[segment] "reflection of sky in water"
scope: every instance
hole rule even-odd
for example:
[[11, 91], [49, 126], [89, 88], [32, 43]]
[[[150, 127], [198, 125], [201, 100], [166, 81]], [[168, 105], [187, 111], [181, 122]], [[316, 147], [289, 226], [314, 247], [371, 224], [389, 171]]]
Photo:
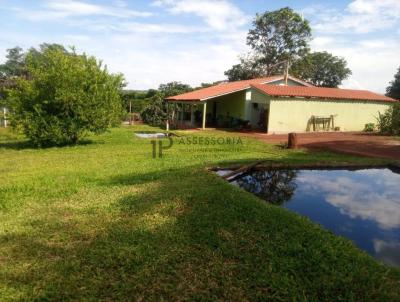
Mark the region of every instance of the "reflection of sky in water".
[[338, 234], [353, 240], [357, 245], [378, 259], [390, 265], [400, 267], [400, 174], [393, 173], [390, 169], [369, 169], [356, 171], [338, 170], [300, 170], [294, 180], [296, 187], [295, 191], [289, 202], [282, 204], [287, 208], [307, 217]]

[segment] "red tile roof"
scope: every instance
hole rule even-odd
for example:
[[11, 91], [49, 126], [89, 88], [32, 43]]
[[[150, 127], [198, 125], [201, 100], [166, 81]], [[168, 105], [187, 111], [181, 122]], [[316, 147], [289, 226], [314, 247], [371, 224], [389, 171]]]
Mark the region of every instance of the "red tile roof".
[[[235, 92], [247, 89], [253, 84], [263, 84], [283, 79], [283, 75], [279, 75], [275, 76], [271, 76], [267, 77], [248, 80], [239, 81], [222, 83], [217, 85], [201, 89], [171, 97], [166, 98], [167, 101], [200, 101]], [[312, 86], [312, 85], [300, 80], [293, 77], [289, 77], [289, 79], [299, 82], [307, 86]]]
[[368, 91], [364, 90], [356, 90], [333, 88], [312, 87], [296, 86], [265, 85], [256, 84], [252, 83], [251, 86], [268, 95], [273, 96], [282, 96], [297, 97], [330, 99], [353, 100], [379, 101], [388, 102], [396, 102], [396, 100], [386, 96]]

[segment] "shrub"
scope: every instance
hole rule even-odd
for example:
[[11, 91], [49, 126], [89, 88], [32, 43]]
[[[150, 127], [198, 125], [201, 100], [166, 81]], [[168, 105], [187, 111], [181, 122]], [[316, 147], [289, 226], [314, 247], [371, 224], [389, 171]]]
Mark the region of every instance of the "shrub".
[[377, 126], [380, 132], [386, 134], [396, 135], [400, 135], [400, 102], [396, 102], [388, 109], [383, 113], [379, 113], [377, 120]]
[[366, 123], [363, 131], [366, 132], [372, 132], [374, 131], [376, 127], [374, 123], [367, 123], [367, 125]]
[[21, 78], [17, 81], [16, 87], [10, 91], [9, 103], [12, 111], [11, 118], [11, 124], [15, 127], [21, 128], [25, 134], [37, 146], [49, 145], [59, 145], [75, 143], [90, 132], [97, 134], [104, 132], [107, 128], [120, 122], [122, 114], [122, 104], [119, 92], [123, 84], [123, 76], [109, 74], [106, 68], [93, 57], [75, 54], [75, 51], [67, 52], [60, 49], [47, 48], [42, 53], [34, 52], [28, 53], [26, 60], [27, 68], [29, 76], [25, 79]]

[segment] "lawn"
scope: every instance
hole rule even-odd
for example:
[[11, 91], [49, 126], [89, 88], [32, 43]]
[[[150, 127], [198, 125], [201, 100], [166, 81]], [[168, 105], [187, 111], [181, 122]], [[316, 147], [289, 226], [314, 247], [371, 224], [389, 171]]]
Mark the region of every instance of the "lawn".
[[[205, 167], [266, 159], [284, 163], [345, 162], [373, 163], [380, 161], [322, 152], [312, 154], [303, 150], [291, 151], [250, 139], [242, 139], [242, 144], [205, 145], [181, 143], [188, 141], [177, 136], [171, 149], [165, 150], [162, 158], [152, 158], [152, 146], [149, 140], [135, 137], [133, 131], [151, 129], [144, 126], [114, 129], [77, 146], [41, 149], [31, 148], [22, 137], [0, 128], [0, 301], [48, 300], [105, 301], [160, 300], [194, 300], [353, 301], [400, 301], [400, 272], [380, 264], [356, 247], [347, 239], [338, 237], [306, 219], [277, 206], [269, 205], [251, 194], [232, 186], [206, 170]], [[182, 133], [197, 141], [235, 135], [219, 131]]]

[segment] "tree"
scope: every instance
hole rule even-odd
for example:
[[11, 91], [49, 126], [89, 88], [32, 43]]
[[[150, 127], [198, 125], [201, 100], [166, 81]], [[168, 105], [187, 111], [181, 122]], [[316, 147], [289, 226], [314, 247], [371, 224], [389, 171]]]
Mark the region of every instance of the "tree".
[[311, 39], [311, 29], [308, 21], [288, 7], [273, 11], [268, 11], [263, 14], [257, 14], [253, 22], [254, 28], [249, 31], [247, 38], [247, 43], [256, 54], [258, 63], [266, 67], [266, 71], [270, 74], [281, 71], [282, 65], [275, 68], [271, 68], [274, 64], [287, 60], [292, 62], [297, 59], [306, 55], [309, 50], [309, 42]]
[[144, 122], [154, 126], [159, 126], [163, 125], [166, 120], [168, 115], [167, 112], [168, 110], [170, 115], [177, 105], [178, 104], [173, 104], [169, 106], [169, 111], [167, 108], [168, 104], [163, 100], [168, 97], [176, 95], [191, 91], [193, 90], [190, 85], [179, 82], [171, 82], [166, 84], [160, 84], [157, 92], [151, 99], [150, 104], [145, 107], [141, 113], [141, 116]]
[[163, 96], [159, 91], [157, 94], [153, 96], [151, 102], [142, 110], [141, 115], [142, 118], [144, 122], [150, 125], [155, 126], [161, 126], [163, 125], [167, 118], [167, 105], [163, 100]]
[[390, 86], [387, 87], [386, 91], [386, 95], [393, 98], [398, 99], [400, 100], [400, 67], [399, 67], [397, 72], [394, 77], [394, 80], [390, 82]]
[[260, 77], [266, 73], [265, 69], [259, 61], [250, 55], [246, 57], [240, 57], [240, 63], [232, 66], [232, 68], [228, 70], [224, 73], [227, 77], [229, 81], [247, 80], [255, 78]]
[[315, 52], [308, 54], [302, 58], [295, 61], [290, 68], [290, 73], [295, 76], [311, 83], [317, 86], [324, 87], [338, 87], [342, 82], [345, 79], [351, 74], [351, 70], [347, 67], [347, 63], [345, 59], [333, 55], [325, 51], [323, 52]]
[[145, 96], [147, 95], [147, 91], [126, 90], [122, 90], [124, 91], [121, 91], [121, 97], [125, 111], [128, 112], [131, 110], [134, 113], [141, 112], [150, 102], [150, 100]]
[[227, 70], [225, 73], [229, 81], [245, 80], [280, 73], [282, 75], [288, 61], [291, 65], [290, 73], [306, 81], [310, 81], [318, 86], [331, 87], [336, 87], [351, 74], [351, 70], [347, 66], [347, 62], [342, 58], [336, 57], [326, 52], [318, 52], [310, 53], [309, 44], [311, 37], [311, 29], [308, 21], [304, 19], [290, 8], [286, 7], [275, 11], [269, 12], [268, 11], [261, 15], [257, 14], [253, 23], [254, 28], [249, 31], [247, 38], [247, 43], [251, 48], [252, 52], [246, 57], [241, 57], [239, 64], [233, 65], [231, 69]]
[[25, 55], [23, 52], [22, 48], [21, 48], [17, 46], [16, 47], [8, 49], [7, 50], [6, 61], [4, 64], [0, 64], [0, 78], [4, 79], [9, 79], [15, 77], [21, 76], [25, 74]]
[[206, 88], [220, 84], [223, 82], [226, 82], [224, 81], [214, 81], [216, 82], [208, 83], [201, 83], [200, 86], [196, 87], [195, 90], [198, 89]]
[[156, 95], [158, 91], [156, 90], [158, 89], [149, 89], [146, 93], [145, 98], [150, 98]]
[[396, 102], [387, 109], [383, 114], [379, 113], [377, 120], [377, 126], [379, 131], [384, 134], [396, 135], [400, 135], [400, 102]]
[[190, 85], [179, 82], [173, 81], [175, 82], [170, 82], [166, 84], [160, 84], [158, 90], [162, 96], [162, 97], [166, 98], [167, 97], [176, 95], [191, 91], [193, 90], [190, 86]]
[[122, 103], [120, 97], [120, 90], [123, 86], [123, 76], [110, 74], [104, 66], [93, 57], [85, 55], [78, 55], [74, 50], [67, 52], [59, 48], [48, 47], [37, 52], [29, 51], [26, 57], [26, 68], [29, 75], [29, 79], [19, 78], [15, 89], [11, 90], [9, 98], [9, 103], [11, 107], [11, 123], [15, 128], [20, 128], [35, 145], [60, 145], [72, 143], [76, 143], [83, 137], [90, 132], [97, 134], [104, 132], [111, 125], [119, 122], [122, 112]]

